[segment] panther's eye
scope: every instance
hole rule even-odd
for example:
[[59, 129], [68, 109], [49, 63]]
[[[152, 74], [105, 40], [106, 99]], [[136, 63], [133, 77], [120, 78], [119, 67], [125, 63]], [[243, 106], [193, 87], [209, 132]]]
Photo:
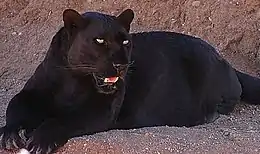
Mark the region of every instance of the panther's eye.
[[100, 44], [104, 44], [105, 42], [105, 40], [100, 38], [97, 38], [95, 39], [96, 43]]
[[123, 45], [127, 45], [129, 42], [129, 40], [124, 40], [123, 43]]

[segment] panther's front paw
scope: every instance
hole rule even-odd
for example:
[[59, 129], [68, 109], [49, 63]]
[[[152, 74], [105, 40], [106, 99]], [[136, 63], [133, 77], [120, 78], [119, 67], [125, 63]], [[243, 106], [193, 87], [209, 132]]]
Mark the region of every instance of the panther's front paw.
[[0, 129], [0, 135], [2, 136], [1, 143], [1, 148], [8, 149], [21, 148], [25, 146], [25, 141], [26, 139], [21, 137], [20, 134], [23, 134], [22, 130], [20, 130], [16, 128], [5, 126], [1, 128]]
[[46, 122], [34, 131], [32, 133], [27, 143], [27, 150], [30, 151], [31, 154], [47, 154], [51, 153], [61, 146], [67, 142], [67, 141], [64, 137], [62, 132], [57, 125], [52, 122]]
[[30, 153], [31, 154], [48, 154], [55, 150], [57, 147], [58, 146], [56, 142], [55, 144], [55, 141], [48, 138], [49, 136], [40, 135], [40, 134], [38, 135], [32, 135], [34, 136], [30, 138], [27, 145], [27, 148]]

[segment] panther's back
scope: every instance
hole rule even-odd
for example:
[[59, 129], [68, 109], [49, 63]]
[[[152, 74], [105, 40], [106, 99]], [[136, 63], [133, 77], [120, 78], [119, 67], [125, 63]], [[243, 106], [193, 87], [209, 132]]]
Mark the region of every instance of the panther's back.
[[[135, 62], [129, 71], [127, 88], [125, 100], [121, 114], [121, 121], [126, 120], [128, 124], [142, 127], [155, 124], [160, 125], [165, 125], [188, 126], [203, 123], [214, 115], [217, 110], [217, 104], [223, 103], [223, 97], [227, 98], [226, 102], [230, 99], [237, 101], [240, 98], [241, 88], [236, 75], [232, 67], [223, 59], [219, 56], [215, 49], [206, 42], [198, 38], [178, 33], [170, 32], [151, 32], [147, 33], [137, 33], [132, 35], [133, 39], [133, 45], [132, 60]], [[231, 92], [229, 89], [236, 89]]]

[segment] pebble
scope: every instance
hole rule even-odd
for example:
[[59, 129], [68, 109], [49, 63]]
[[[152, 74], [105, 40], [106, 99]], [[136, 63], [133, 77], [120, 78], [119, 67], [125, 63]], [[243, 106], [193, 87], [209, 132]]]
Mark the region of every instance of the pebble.
[[260, 10], [259, 8], [256, 14], [257, 19], [260, 19]]
[[230, 136], [230, 132], [226, 131], [224, 132], [224, 136]]
[[193, 3], [192, 1], [192, 6], [195, 7], [199, 7], [201, 2], [199, 1], [194, 1]]
[[9, 91], [7, 89], [3, 88], [1, 90], [0, 88], [0, 92], [4, 92]]

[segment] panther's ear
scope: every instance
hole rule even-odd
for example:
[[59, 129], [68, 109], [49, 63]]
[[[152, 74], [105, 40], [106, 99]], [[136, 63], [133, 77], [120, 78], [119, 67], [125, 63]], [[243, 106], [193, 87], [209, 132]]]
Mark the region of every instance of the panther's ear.
[[128, 32], [129, 32], [130, 28], [130, 25], [133, 20], [134, 16], [134, 14], [133, 10], [129, 9], [125, 9], [127, 10], [124, 10], [121, 14], [117, 16], [117, 20], [123, 25]]
[[85, 19], [76, 11], [72, 9], [67, 9], [63, 12], [63, 16], [64, 26], [67, 30], [71, 30], [74, 26], [76, 28], [80, 28], [84, 27], [84, 24], [85, 26], [87, 22], [86, 19]]

